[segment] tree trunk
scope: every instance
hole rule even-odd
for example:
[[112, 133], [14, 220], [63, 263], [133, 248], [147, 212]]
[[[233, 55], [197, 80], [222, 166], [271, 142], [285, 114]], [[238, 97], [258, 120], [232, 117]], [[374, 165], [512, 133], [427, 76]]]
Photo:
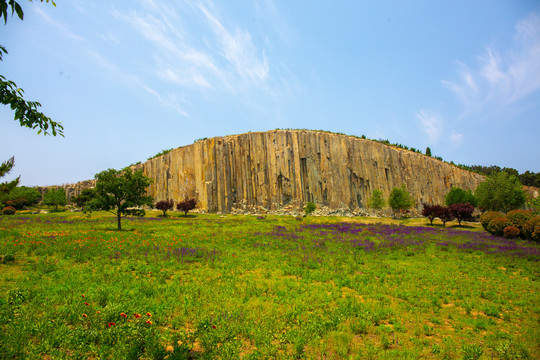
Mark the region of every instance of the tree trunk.
[[117, 214], [117, 220], [118, 230], [121, 230], [121, 214]]

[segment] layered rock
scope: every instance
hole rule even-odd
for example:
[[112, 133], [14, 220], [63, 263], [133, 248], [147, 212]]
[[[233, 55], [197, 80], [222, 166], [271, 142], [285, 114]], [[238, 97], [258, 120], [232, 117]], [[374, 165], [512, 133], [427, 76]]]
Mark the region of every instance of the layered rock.
[[171, 199], [178, 201], [187, 196], [197, 196], [201, 210], [229, 212], [233, 209], [244, 209], [248, 211], [261, 208], [276, 210], [284, 207], [301, 206], [309, 201], [334, 209], [340, 208], [357, 209], [365, 208], [373, 190], [380, 189], [387, 199], [393, 187], [404, 185], [419, 205], [423, 203], [440, 204], [451, 187], [456, 186], [465, 189], [475, 189], [484, 177], [421, 154], [356, 137], [323, 132], [299, 130], [276, 130], [265, 132], [257, 132], [207, 139], [177, 149], [136, 166], [154, 181], [147, 192], [156, 200]]

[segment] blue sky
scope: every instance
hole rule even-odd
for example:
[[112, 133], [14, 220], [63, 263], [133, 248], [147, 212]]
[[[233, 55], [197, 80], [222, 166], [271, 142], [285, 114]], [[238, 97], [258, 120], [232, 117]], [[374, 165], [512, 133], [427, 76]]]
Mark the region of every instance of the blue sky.
[[454, 163], [504, 166], [540, 172], [540, 6], [537, 1], [342, 1], [338, 2], [297, 0], [212, 1], [208, 0], [165, 1], [149, 0], [110, 1], [58, 0], [56, 8], [47, 3], [21, 1], [25, 15], [24, 21], [9, 17], [7, 25], [0, 25], [0, 43], [9, 51], [0, 65], [0, 73], [25, 90], [25, 99], [41, 102], [43, 112], [65, 126], [65, 137], [44, 137], [17, 124], [9, 107], [0, 107], [0, 160], [15, 156], [16, 166], [6, 180], [21, 174], [22, 185], [45, 185], [69, 183], [92, 178], [98, 172], [142, 161], [164, 149], [188, 145], [198, 138], [286, 128], [320, 129], [394, 142], [424, 150], [428, 145], [434, 154]]

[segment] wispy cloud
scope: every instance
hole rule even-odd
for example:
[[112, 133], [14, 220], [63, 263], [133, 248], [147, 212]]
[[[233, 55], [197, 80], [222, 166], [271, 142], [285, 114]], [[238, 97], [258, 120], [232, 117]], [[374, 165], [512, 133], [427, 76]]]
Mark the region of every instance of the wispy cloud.
[[52, 18], [43, 10], [38, 7], [33, 8], [33, 10], [47, 23], [51, 25], [55, 28], [65, 37], [73, 40], [82, 41], [85, 39], [77, 35], [65, 26], [64, 24], [57, 21]]
[[515, 103], [540, 90], [540, 13], [536, 12], [531, 14], [517, 24], [513, 43], [508, 51], [499, 51], [491, 47], [486, 47], [484, 54], [478, 57], [478, 62], [475, 67], [469, 67], [461, 63], [458, 64], [458, 79], [452, 80], [443, 80], [442, 84], [458, 96], [464, 103], [468, 111], [488, 106], [507, 106]]
[[429, 141], [433, 144], [437, 142], [443, 132], [444, 122], [441, 116], [436, 112], [424, 109], [419, 111], [416, 115], [420, 123], [420, 127], [425, 133], [428, 137]]

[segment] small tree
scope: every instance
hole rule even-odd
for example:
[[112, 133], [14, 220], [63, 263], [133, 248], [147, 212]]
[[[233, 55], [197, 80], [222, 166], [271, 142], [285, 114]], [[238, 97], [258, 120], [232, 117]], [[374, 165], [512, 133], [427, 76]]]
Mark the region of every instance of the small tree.
[[414, 205], [414, 201], [412, 199], [410, 193], [406, 189], [403, 184], [400, 188], [396, 187], [393, 188], [390, 194], [389, 200], [389, 204], [392, 209], [400, 213], [410, 208]]
[[72, 202], [76, 204], [76, 206], [84, 209], [87, 203], [94, 199], [96, 196], [95, 189], [91, 188], [93, 189], [83, 189], [80, 194], [72, 199]]
[[449, 206], [449, 209], [453, 217], [454, 217], [458, 220], [459, 226], [461, 226], [461, 222], [464, 221], [471, 220], [472, 218], [472, 214], [474, 211], [474, 206], [468, 203], [460, 203], [458, 204], [453, 204]]
[[378, 210], [382, 209], [385, 206], [386, 202], [384, 198], [383, 199], [383, 194], [381, 190], [376, 189], [372, 191], [372, 195], [368, 202], [368, 207]]
[[477, 200], [471, 190], [467, 191], [461, 188], [457, 187], [453, 187], [447, 194], [445, 198], [445, 202], [447, 206], [455, 204], [467, 203], [475, 207], [477, 206]]
[[117, 224], [118, 230], [121, 230], [121, 218], [126, 215], [141, 216], [145, 216], [145, 210], [138, 208], [134, 208], [145, 205], [152, 206], [153, 202], [151, 197], [146, 195], [146, 189], [151, 184], [152, 180], [144, 175], [141, 169], [134, 172], [129, 168], [119, 171], [111, 168], [95, 175], [96, 182], [95, 191], [95, 198], [87, 203], [88, 210], [102, 210], [110, 212], [117, 217]]
[[315, 203], [311, 202], [308, 202], [304, 207], [304, 211], [306, 215], [308, 215], [315, 211], [317, 207]]
[[67, 202], [66, 199], [66, 194], [64, 189], [62, 188], [56, 188], [58, 189], [53, 189], [49, 190], [44, 194], [43, 199], [43, 204], [47, 205], [48, 206], [53, 206], [55, 211], [58, 211], [58, 207], [61, 206], [65, 206]]
[[453, 220], [453, 216], [449, 208], [444, 206], [440, 206], [440, 208], [438, 208], [436, 216], [437, 217], [443, 222], [443, 227], [445, 227], [446, 223], [446, 222], [451, 221]]
[[160, 200], [162, 201], [158, 201], [155, 205], [155, 208], [159, 210], [163, 211], [163, 217], [166, 217], [166, 213], [168, 210], [172, 210], [174, 208], [174, 204], [173, 200]]
[[188, 211], [195, 209], [197, 204], [197, 199], [195, 198], [187, 198], [187, 197], [182, 201], [178, 203], [177, 204], [177, 210], [182, 211], [184, 212], [184, 216], [187, 216]]
[[487, 177], [487, 179], [479, 185], [476, 191], [476, 195], [478, 199], [478, 204], [482, 209], [487, 210], [507, 212], [511, 210], [517, 209], [524, 205], [526, 198], [522, 186], [517, 177], [513, 175], [509, 175], [505, 172], [500, 172]]
[[425, 153], [426, 155], [430, 157], [432, 156], [430, 147], [427, 147]]
[[424, 202], [423, 206], [422, 215], [426, 217], [430, 220], [430, 224], [433, 225], [433, 220], [437, 217], [440, 212], [441, 205], [435, 205], [425, 204]]

